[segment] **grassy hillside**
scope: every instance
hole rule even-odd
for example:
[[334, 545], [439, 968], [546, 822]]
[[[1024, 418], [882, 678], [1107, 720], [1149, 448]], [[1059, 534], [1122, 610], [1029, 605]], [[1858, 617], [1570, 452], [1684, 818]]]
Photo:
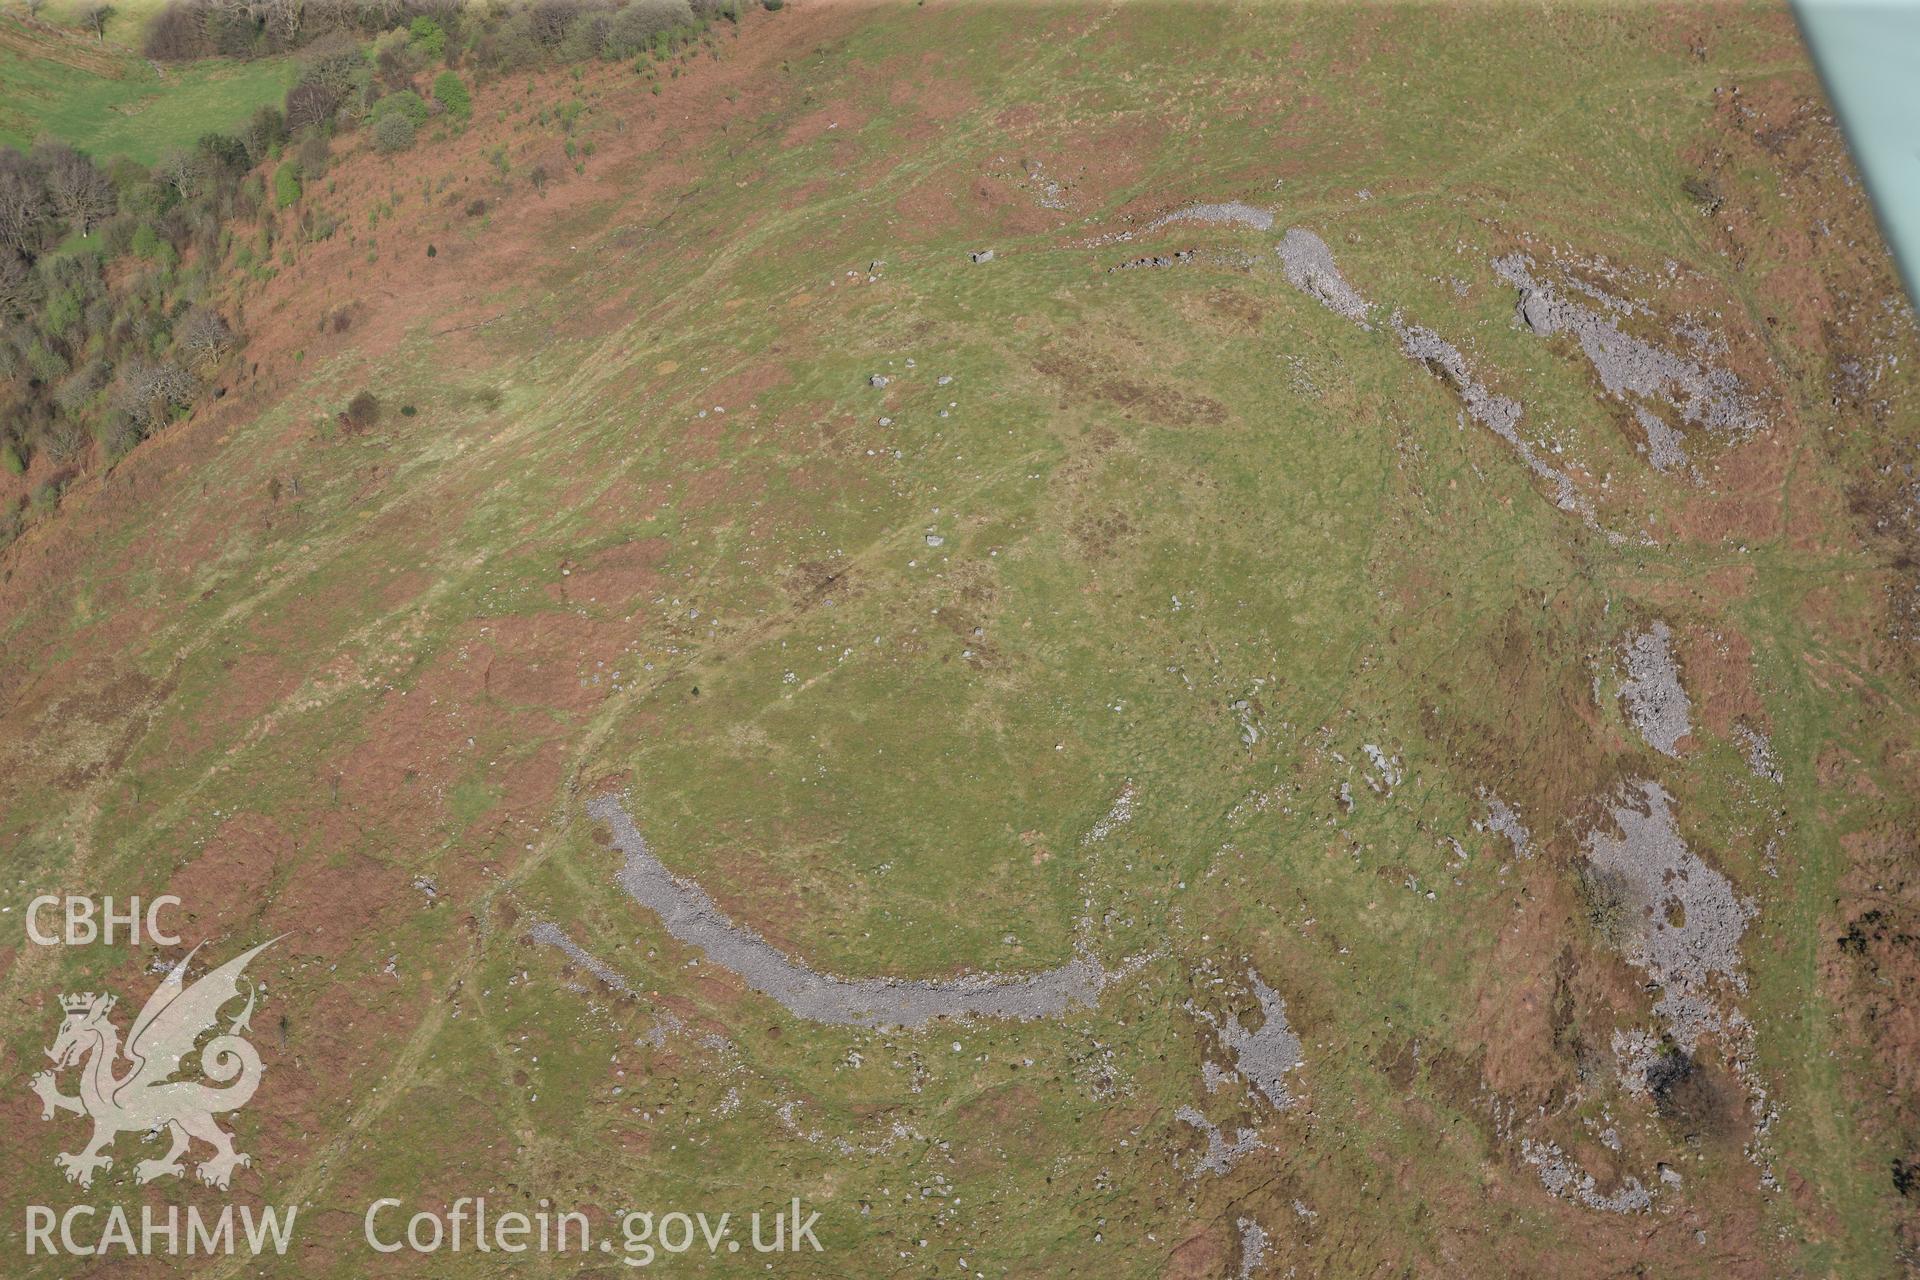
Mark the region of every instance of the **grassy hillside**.
[[[1911, 656], [1914, 325], [1783, 12], [1242, 5], [989, 6], [792, 4], [651, 75], [624, 64], [503, 76], [474, 88], [474, 125], [396, 158], [354, 147], [282, 217], [338, 229], [279, 241], [272, 268], [232, 277], [249, 346], [215, 401], [77, 488], [0, 555], [0, 838], [13, 856], [12, 918], [40, 891], [181, 896], [186, 946], [128, 951], [7, 947], [0, 1045], [36, 1068], [67, 989], [145, 996], [153, 963], [201, 941], [222, 958], [277, 934], [254, 1027], [269, 1073], [237, 1129], [242, 1199], [312, 1206], [280, 1275], [367, 1275], [359, 1214], [375, 1197], [747, 1211], [807, 1200], [827, 1252], [780, 1259], [781, 1274], [1210, 1275], [1896, 1275], [1916, 1245], [1898, 1170], [1920, 1142], [1912, 1099], [1916, 669]], [[583, 805], [616, 791], [661, 860], [793, 958], [850, 977], [1032, 972], [1089, 949], [1122, 975], [1091, 1010], [887, 1032], [806, 1023], [678, 942], [616, 885], [621, 856]], [[1681, 1051], [1638, 943], [1659, 926], [1593, 874], [1638, 782], [1663, 787], [1684, 845], [1751, 910], [1730, 971], [1699, 989], [1719, 1028]], [[1727, 373], [1754, 408], [1748, 431], [1679, 422], [1687, 465], [1656, 470], [1649, 429], [1570, 331], [1533, 332], [1494, 261], [1514, 252], [1624, 333]], [[0, 1134], [11, 1177], [0, 1222], [77, 1196], [52, 1163], [80, 1134], [17, 1089]], [[1662, 621], [1689, 715], [1672, 755], [1635, 727], [1626, 654]], [[1261, 1025], [1269, 987], [1302, 1046], [1283, 1107], [1257, 1088], [1224, 1027]], [[1373, 309], [1355, 324], [1291, 281], [1275, 245], [1308, 228]], [[1524, 415], [1512, 441], [1485, 425], [1459, 372], [1406, 355], [1405, 325], [1429, 327]], [[396, 1274], [577, 1274], [573, 1262], [380, 1258]], [[132, 1186], [133, 1134], [92, 1196], [217, 1204], [197, 1185]], [[1206, 1127], [1259, 1145], [1212, 1167]], [[383, 407], [364, 431], [338, 415], [364, 389]], [[1658, 1089], [1622, 1045], [1660, 1043]], [[1231, 201], [1272, 217], [1173, 219]], [[704, 1275], [744, 1264], [693, 1253], [672, 1264]], [[533, 935], [555, 924], [601, 971]]]

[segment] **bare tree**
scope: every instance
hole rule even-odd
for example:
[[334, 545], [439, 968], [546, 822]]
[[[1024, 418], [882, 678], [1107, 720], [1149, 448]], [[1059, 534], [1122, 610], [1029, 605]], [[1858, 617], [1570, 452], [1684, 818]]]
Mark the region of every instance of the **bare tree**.
[[197, 306], [187, 314], [178, 331], [178, 340], [188, 355], [189, 362], [195, 369], [204, 371], [213, 365], [237, 344], [237, 339], [230, 325], [218, 311], [202, 306]]
[[29, 260], [13, 249], [0, 249], [0, 318], [24, 314], [40, 300], [42, 293], [40, 281]]
[[192, 201], [203, 188], [207, 178], [207, 167], [202, 156], [196, 152], [176, 150], [164, 156], [154, 170], [155, 176], [173, 186], [183, 201]]
[[83, 12], [83, 19], [95, 32], [98, 40], [103, 43], [105, 25], [117, 12], [111, 4], [95, 3], [88, 6]]
[[111, 183], [87, 155], [63, 144], [36, 147], [36, 156], [43, 164], [47, 195], [56, 214], [66, 221], [70, 228], [82, 235], [88, 234], [94, 226], [110, 217], [117, 207], [116, 195]]
[[309, 126], [320, 126], [332, 118], [340, 103], [340, 97], [330, 86], [314, 80], [303, 80], [288, 91], [285, 100], [285, 119], [288, 132], [294, 133]]
[[25, 0], [25, 6], [30, 17], [37, 18], [41, 10], [44, 6], [45, 0]]
[[197, 389], [196, 381], [180, 366], [171, 362], [152, 363], [137, 362], [122, 371], [113, 399], [113, 408], [144, 434], [163, 424], [174, 406], [190, 404]]
[[57, 462], [65, 463], [77, 458], [85, 449], [89, 441], [89, 436], [84, 424], [73, 418], [61, 417], [55, 419], [46, 429], [41, 439], [49, 456]]
[[8, 246], [30, 255], [38, 251], [46, 215], [46, 202], [44, 189], [36, 174], [23, 162], [0, 167], [0, 246]]
[[262, 7], [265, 14], [265, 27], [271, 39], [282, 48], [290, 48], [297, 44], [306, 16], [306, 6], [303, 0], [266, 0]]
[[583, 10], [582, 0], [535, 0], [529, 11], [533, 35], [543, 46], [551, 48], [557, 45], [565, 34], [567, 28]]
[[54, 402], [62, 413], [70, 416], [77, 415], [93, 397], [110, 380], [112, 369], [103, 359], [95, 358], [86, 361], [54, 390]]

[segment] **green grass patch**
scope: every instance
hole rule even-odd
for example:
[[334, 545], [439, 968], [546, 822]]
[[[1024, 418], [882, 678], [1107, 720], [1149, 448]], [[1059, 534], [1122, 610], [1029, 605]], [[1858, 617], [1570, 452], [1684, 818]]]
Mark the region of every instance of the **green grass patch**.
[[[204, 133], [238, 125], [258, 106], [278, 102], [292, 82], [294, 68], [290, 59], [276, 58], [241, 64], [214, 61], [168, 66], [160, 73], [143, 60], [113, 49], [85, 65], [43, 56], [24, 53], [17, 41], [0, 41], [0, 142], [25, 148], [42, 135], [61, 139], [102, 159], [122, 154], [149, 165], [170, 150], [189, 146]], [[0, 20], [0, 35], [19, 28], [9, 20]]]

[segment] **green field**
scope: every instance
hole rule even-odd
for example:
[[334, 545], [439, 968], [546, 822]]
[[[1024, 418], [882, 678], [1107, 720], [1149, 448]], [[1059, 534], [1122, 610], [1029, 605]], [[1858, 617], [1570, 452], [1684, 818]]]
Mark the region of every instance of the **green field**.
[[267, 59], [245, 64], [210, 62], [160, 67], [116, 48], [72, 50], [69, 43], [30, 33], [11, 17], [0, 19], [0, 142], [24, 148], [43, 135], [62, 139], [100, 158], [123, 154], [150, 164], [171, 149], [189, 147], [204, 133], [237, 126], [259, 105], [279, 102], [291, 82], [294, 67], [288, 59]]
[[[136, 51], [140, 49], [148, 26], [156, 15], [165, 8], [167, 0], [121, 0], [113, 5], [114, 13], [105, 26], [104, 43]], [[69, 28], [86, 34], [90, 40], [94, 37], [85, 17], [91, 6], [86, 0], [45, 0], [38, 17], [44, 22]], [[6, 7], [16, 12], [23, 10], [25, 6], [16, 0]]]

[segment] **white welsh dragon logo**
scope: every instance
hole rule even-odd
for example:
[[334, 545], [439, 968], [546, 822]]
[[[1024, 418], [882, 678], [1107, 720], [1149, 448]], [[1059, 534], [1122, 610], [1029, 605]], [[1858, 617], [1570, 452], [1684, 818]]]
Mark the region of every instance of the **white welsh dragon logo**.
[[[235, 1151], [232, 1137], [214, 1123], [213, 1115], [238, 1110], [250, 1100], [262, 1079], [262, 1064], [256, 1048], [239, 1034], [248, 1030], [257, 992], [249, 989], [245, 1008], [223, 1033], [211, 1038], [200, 1051], [200, 1072], [220, 1087], [171, 1078], [202, 1034], [216, 1026], [221, 1007], [238, 997], [242, 970], [276, 938], [250, 950], [186, 987], [184, 974], [198, 947], [170, 970], [133, 1022], [123, 1054], [130, 1065], [122, 1075], [115, 1072], [123, 1053], [118, 1031], [107, 1017], [117, 1000], [109, 994], [62, 995], [65, 1018], [49, 1054], [55, 1068], [35, 1075], [31, 1087], [43, 1103], [43, 1120], [62, 1110], [89, 1116], [95, 1125], [91, 1139], [82, 1151], [55, 1156], [69, 1181], [89, 1187], [96, 1171], [111, 1168], [113, 1158], [103, 1153], [119, 1132], [170, 1133], [172, 1147], [163, 1159], [138, 1161], [135, 1172], [139, 1183], [184, 1172], [181, 1158], [195, 1137], [214, 1147], [214, 1154], [198, 1166], [197, 1175], [207, 1185], [226, 1190], [235, 1167], [250, 1164], [250, 1156]], [[55, 1073], [76, 1066], [82, 1070], [77, 1098], [59, 1093]]]

